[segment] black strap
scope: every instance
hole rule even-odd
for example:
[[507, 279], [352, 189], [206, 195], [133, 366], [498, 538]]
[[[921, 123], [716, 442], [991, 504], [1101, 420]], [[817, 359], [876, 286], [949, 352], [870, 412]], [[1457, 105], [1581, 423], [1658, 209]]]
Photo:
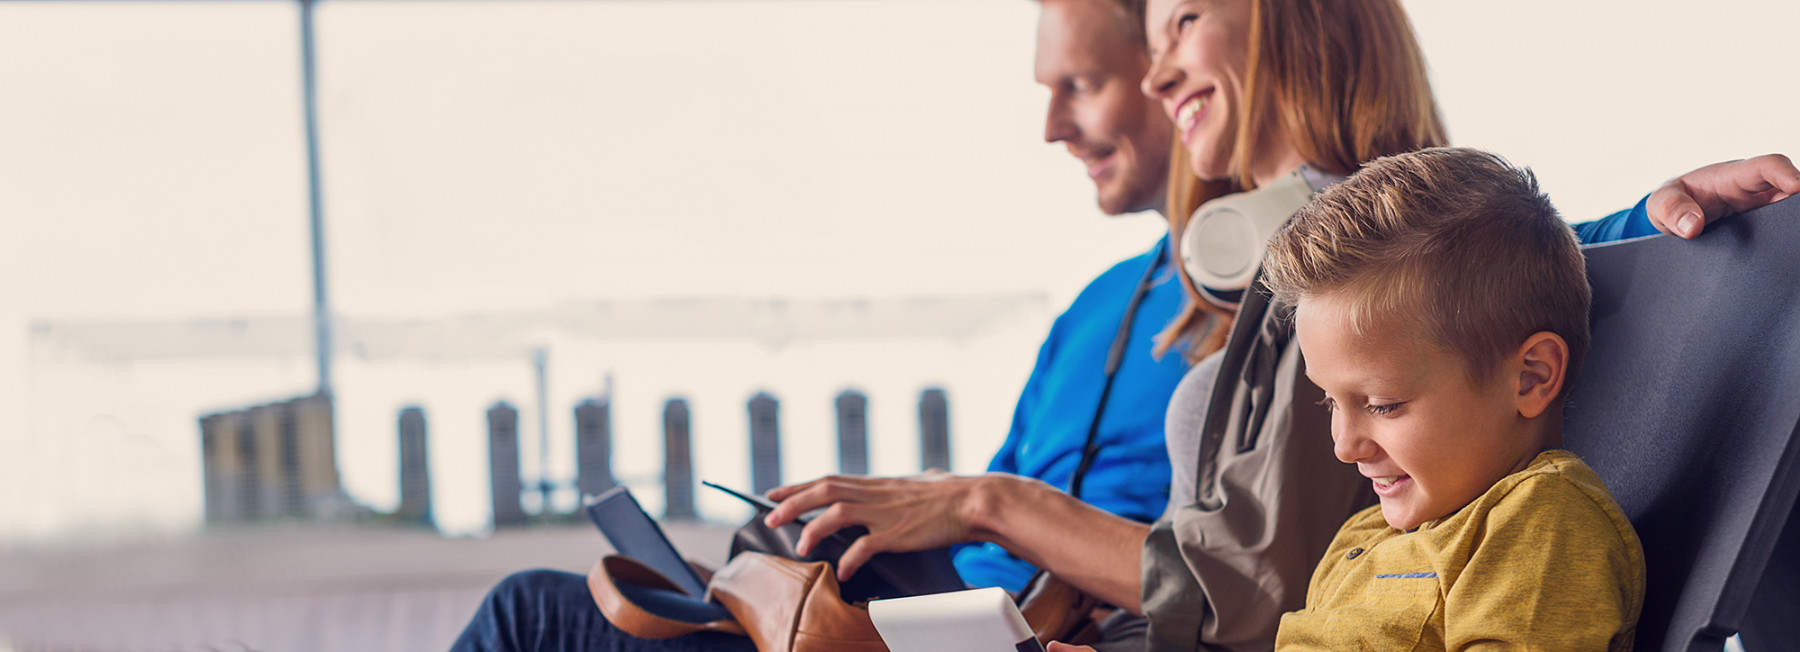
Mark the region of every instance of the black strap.
[[1167, 242], [1166, 238], [1158, 242], [1152, 253], [1150, 262], [1128, 301], [1122, 320], [1110, 346], [1104, 370], [1104, 379], [1100, 396], [1086, 436], [1082, 456], [1070, 479], [1069, 486], [1070, 495], [1080, 498], [1084, 479], [1101, 447], [1097, 439], [1100, 423], [1106, 407], [1117, 371], [1121, 365], [1128, 346], [1136, 311], [1162, 266]]
[[[1195, 502], [1208, 509], [1216, 509], [1223, 505], [1223, 499], [1213, 494], [1218, 456], [1232, 422], [1231, 408], [1238, 391], [1252, 392], [1244, 404], [1250, 413], [1242, 416], [1255, 419], [1255, 429], [1260, 430], [1262, 418], [1254, 413], [1259, 409], [1266, 415], [1276, 364], [1289, 332], [1263, 326], [1270, 306], [1270, 296], [1263, 284], [1263, 272], [1259, 269], [1237, 313], [1224, 350], [1224, 354], [1203, 421], [1196, 473]], [[1240, 437], [1240, 449], [1253, 445], [1255, 436], [1254, 432]]]

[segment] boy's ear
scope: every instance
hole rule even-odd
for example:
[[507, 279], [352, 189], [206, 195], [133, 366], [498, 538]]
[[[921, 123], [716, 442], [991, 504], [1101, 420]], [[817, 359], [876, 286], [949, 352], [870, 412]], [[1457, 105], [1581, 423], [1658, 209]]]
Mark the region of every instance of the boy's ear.
[[1561, 393], [1568, 367], [1569, 349], [1565, 340], [1558, 335], [1548, 332], [1539, 332], [1530, 336], [1518, 349], [1510, 362], [1517, 375], [1516, 407], [1524, 418], [1535, 418], [1555, 404]]

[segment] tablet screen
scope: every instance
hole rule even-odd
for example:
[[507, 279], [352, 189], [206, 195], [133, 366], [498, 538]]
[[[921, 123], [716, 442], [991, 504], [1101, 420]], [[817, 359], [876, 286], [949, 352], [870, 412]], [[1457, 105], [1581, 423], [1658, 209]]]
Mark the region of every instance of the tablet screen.
[[672, 580], [689, 595], [697, 599], [705, 594], [705, 585], [669, 541], [659, 526], [641, 507], [626, 487], [619, 486], [595, 498], [587, 508], [587, 513], [618, 553], [634, 558]]

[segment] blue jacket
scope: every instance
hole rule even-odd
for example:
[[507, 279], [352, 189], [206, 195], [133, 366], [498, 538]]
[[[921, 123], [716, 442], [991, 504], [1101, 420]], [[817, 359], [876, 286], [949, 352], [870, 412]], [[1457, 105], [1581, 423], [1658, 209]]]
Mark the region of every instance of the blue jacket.
[[[1168, 239], [1150, 251], [1118, 263], [1090, 283], [1054, 323], [1018, 402], [1008, 435], [987, 470], [1033, 477], [1065, 490], [1078, 463], [1100, 398], [1107, 354], [1122, 320], [1128, 300], [1150, 265], [1157, 266], [1152, 283], [1142, 300], [1096, 436], [1100, 449], [1084, 481], [1083, 499], [1107, 511], [1147, 523], [1160, 516], [1167, 502], [1171, 468], [1163, 438], [1165, 414], [1170, 397], [1188, 367], [1180, 352], [1171, 352], [1159, 359], [1153, 356], [1154, 338], [1171, 322], [1185, 297], [1166, 255], [1156, 256]], [[962, 578], [972, 586], [998, 586], [1018, 592], [1036, 569], [993, 544], [969, 544], [959, 547], [954, 558]]]
[[[1153, 283], [1138, 308], [1127, 349], [1099, 425], [1097, 441], [1102, 446], [1084, 481], [1083, 499], [1111, 513], [1147, 523], [1159, 518], [1168, 504], [1171, 467], [1163, 434], [1168, 401], [1187, 369], [1182, 353], [1173, 351], [1159, 359], [1152, 355], [1154, 337], [1170, 323], [1185, 297], [1166, 256], [1155, 256], [1168, 242], [1164, 241], [1144, 254], [1120, 262], [1091, 282], [1052, 326], [1017, 405], [1008, 436], [988, 466], [988, 470], [1037, 478], [1065, 490], [1077, 465], [1102, 391], [1106, 355], [1123, 317], [1128, 300], [1149, 265], [1157, 265]], [[977, 543], [958, 546], [953, 556], [960, 575], [971, 587], [999, 586], [1017, 593], [1036, 569], [993, 544]], [[1574, 227], [1582, 243], [1606, 242], [1658, 233], [1647, 219], [1646, 198], [1631, 209]]]

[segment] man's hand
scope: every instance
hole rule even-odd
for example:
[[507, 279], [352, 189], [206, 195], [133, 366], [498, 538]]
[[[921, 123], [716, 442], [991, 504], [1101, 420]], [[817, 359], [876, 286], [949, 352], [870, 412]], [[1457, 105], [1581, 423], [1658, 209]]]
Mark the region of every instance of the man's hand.
[[1651, 223], [1663, 232], [1688, 239], [1698, 236], [1706, 224], [1731, 215], [1766, 205], [1800, 193], [1800, 170], [1783, 154], [1770, 154], [1749, 159], [1719, 163], [1703, 167], [1668, 181], [1651, 195], [1646, 205]]
[[778, 527], [813, 509], [826, 508], [805, 526], [796, 551], [805, 556], [824, 538], [843, 528], [861, 524], [870, 531], [850, 545], [837, 564], [837, 577], [844, 582], [876, 553], [924, 550], [974, 540], [968, 516], [983, 477], [962, 477], [936, 471], [910, 477], [886, 478], [831, 476], [805, 483], [780, 487], [769, 492], [767, 497], [780, 505], [764, 518], [769, 527]]
[[1095, 649], [1089, 646], [1076, 646], [1054, 641], [1048, 645], [1046, 652], [1079, 652], [1083, 651], [1092, 652], [1096, 652]]

